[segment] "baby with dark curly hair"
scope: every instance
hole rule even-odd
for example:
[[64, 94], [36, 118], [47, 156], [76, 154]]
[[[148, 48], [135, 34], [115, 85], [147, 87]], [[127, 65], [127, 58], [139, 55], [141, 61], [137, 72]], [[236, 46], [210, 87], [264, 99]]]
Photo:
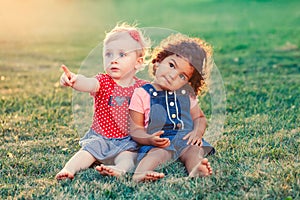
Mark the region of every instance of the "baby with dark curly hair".
[[202, 138], [206, 128], [207, 121], [202, 109], [198, 106], [197, 95], [201, 95], [205, 91], [212, 66], [212, 49], [210, 45], [203, 40], [197, 38], [193, 38], [180, 34], [170, 36], [162, 41], [160, 45], [154, 49], [152, 56], [152, 67], [149, 67], [154, 78], [153, 82], [136, 89], [133, 94], [129, 108], [130, 109], [131, 125], [130, 136], [141, 145], [138, 154], [138, 161], [140, 161], [133, 176], [133, 180], [137, 182], [146, 181], [153, 181], [163, 178], [165, 174], [154, 171], [159, 165], [171, 160], [179, 158], [180, 161], [184, 163], [190, 177], [202, 177], [212, 175], [212, 168], [206, 156], [214, 153], [214, 148]]

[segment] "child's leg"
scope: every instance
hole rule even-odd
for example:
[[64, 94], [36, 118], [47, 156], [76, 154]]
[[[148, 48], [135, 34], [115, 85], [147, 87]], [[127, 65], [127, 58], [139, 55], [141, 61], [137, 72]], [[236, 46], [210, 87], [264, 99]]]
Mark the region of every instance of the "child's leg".
[[146, 181], [154, 181], [160, 179], [164, 177], [164, 174], [153, 171], [156, 168], [161, 164], [165, 163], [171, 159], [171, 152], [165, 150], [160, 148], [155, 148], [151, 150], [147, 153], [147, 154], [140, 162], [137, 167], [133, 176], [133, 180], [137, 182]]
[[212, 169], [209, 162], [207, 158], [204, 158], [204, 149], [197, 146], [193, 146], [191, 145], [185, 149], [180, 157], [180, 160], [184, 163], [187, 170], [189, 174], [189, 177], [203, 177], [208, 176], [212, 174]]
[[96, 167], [96, 170], [99, 171], [100, 174], [105, 175], [114, 176], [118, 177], [133, 169], [134, 167], [134, 159], [136, 158], [137, 152], [125, 151], [123, 152], [122, 152], [114, 159], [115, 165], [107, 165], [101, 164], [101, 165]]
[[66, 178], [73, 179], [75, 174], [79, 171], [85, 169], [86, 169], [92, 165], [96, 160], [90, 153], [84, 150], [79, 150], [66, 164], [62, 170], [56, 175], [56, 179], [59, 180], [68, 179]]

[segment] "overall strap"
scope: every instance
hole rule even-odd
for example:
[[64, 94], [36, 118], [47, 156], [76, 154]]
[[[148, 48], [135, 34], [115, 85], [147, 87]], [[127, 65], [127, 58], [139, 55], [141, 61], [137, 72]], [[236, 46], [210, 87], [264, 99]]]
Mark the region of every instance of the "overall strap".
[[154, 88], [152, 84], [146, 84], [141, 87], [146, 91], [148, 91], [146, 92], [150, 94], [150, 96], [153, 92], [157, 92], [155, 88]]

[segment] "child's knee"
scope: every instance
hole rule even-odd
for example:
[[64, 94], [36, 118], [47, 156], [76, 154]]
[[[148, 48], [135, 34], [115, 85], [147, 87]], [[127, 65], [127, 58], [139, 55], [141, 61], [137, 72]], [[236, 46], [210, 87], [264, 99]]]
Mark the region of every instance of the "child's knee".
[[157, 158], [159, 160], [166, 160], [166, 161], [171, 159], [172, 155], [172, 153], [171, 152], [164, 149], [156, 148], [158, 149], [153, 149], [152, 151], [148, 153], [149, 156]]

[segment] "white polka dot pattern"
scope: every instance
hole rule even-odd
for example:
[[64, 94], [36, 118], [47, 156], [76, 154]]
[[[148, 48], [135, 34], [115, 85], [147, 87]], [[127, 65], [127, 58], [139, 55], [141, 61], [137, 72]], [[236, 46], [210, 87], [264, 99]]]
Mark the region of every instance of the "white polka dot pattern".
[[129, 109], [128, 109], [131, 96], [132, 96], [134, 89], [143, 85], [147, 82], [135, 78], [135, 85], [128, 87], [122, 87], [116, 84], [114, 80], [110, 76], [106, 74], [100, 74], [95, 77], [99, 80], [100, 87], [99, 91], [91, 94], [94, 98], [94, 114], [92, 126], [91, 128], [96, 132], [108, 138], [122, 138], [128, 136], [129, 122], [128, 118], [129, 114]]

